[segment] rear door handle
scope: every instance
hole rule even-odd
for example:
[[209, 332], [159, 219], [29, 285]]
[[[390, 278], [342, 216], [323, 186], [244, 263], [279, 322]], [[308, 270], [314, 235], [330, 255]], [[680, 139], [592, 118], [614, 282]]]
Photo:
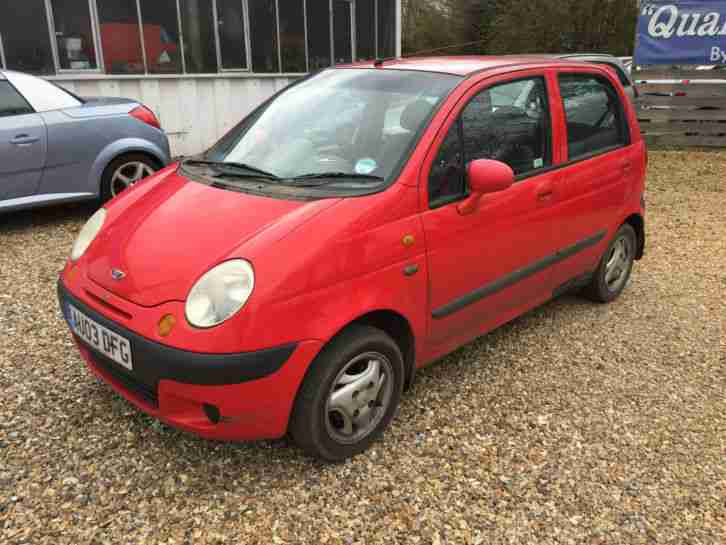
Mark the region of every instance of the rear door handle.
[[10, 142], [15, 145], [20, 146], [26, 146], [35, 143], [39, 141], [39, 137], [36, 137], [25, 134], [21, 134], [13, 138]]

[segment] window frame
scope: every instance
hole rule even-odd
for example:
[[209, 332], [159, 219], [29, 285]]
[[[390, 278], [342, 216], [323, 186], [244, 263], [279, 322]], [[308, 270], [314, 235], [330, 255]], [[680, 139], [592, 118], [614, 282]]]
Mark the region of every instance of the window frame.
[[61, 68], [56, 31], [55, 20], [53, 9], [52, 0], [45, 0], [45, 6], [48, 25], [48, 30], [50, 34], [51, 48], [55, 70], [57, 75], [77, 74], [106, 74], [104, 67], [105, 66], [103, 53], [100, 36], [100, 27], [97, 10], [96, 0], [87, 0], [89, 11], [89, 19], [96, 57], [96, 68], [80, 69], [67, 69]]
[[[2, 69], [6, 70], [7, 68], [3, 41], [2, 37], [2, 33], [0, 33], [0, 69]], [[55, 68], [55, 62], [54, 64], [54, 70]]]
[[440, 197], [432, 201], [430, 195], [431, 168], [429, 174], [426, 179], [428, 203], [430, 211], [441, 208], [449, 204], [459, 202], [464, 200], [470, 196], [470, 191], [467, 176], [467, 170], [465, 161], [463, 141], [464, 137], [463, 130], [464, 125], [461, 114], [464, 110], [462, 109], [448, 128], [434, 155], [432, 167], [439, 155], [441, 149], [455, 125], [457, 129], [460, 149], [460, 155], [462, 164], [460, 176], [462, 177], [464, 185], [464, 190], [463, 194]]
[[[254, 62], [252, 47], [248, 47], [250, 61], [248, 64], [248, 68], [251, 73], [260, 74], [278, 74], [282, 73], [282, 61], [280, 35], [279, 0], [272, 0], [274, 5], [275, 15], [273, 23], [274, 25], [274, 32], [276, 39], [276, 51], [275, 56], [277, 60], [278, 71], [266, 72], [254, 72]], [[252, 39], [251, 31], [252, 27], [251, 22], [246, 24], [250, 32], [248, 39], [251, 46]], [[251, 21], [249, 2], [249, 0], [244, 0], [247, 7], [249, 20]]]
[[[628, 147], [632, 144], [632, 137], [629, 123], [624, 103], [628, 98], [620, 93], [617, 87], [610, 79], [611, 75], [585, 70], [580, 71], [566, 70], [559, 70], [556, 74], [557, 94], [560, 98], [560, 105], [562, 113], [562, 122], [564, 130], [564, 135], [563, 143], [566, 152], [563, 159], [563, 163], [555, 166], [559, 168], [568, 166], [621, 149]], [[569, 132], [567, 115], [563, 96], [561, 90], [561, 80], [563, 76], [576, 76], [585, 78], [589, 77], [600, 81], [608, 85], [618, 100], [618, 111], [620, 115], [620, 130], [622, 134], [624, 142], [619, 144], [608, 146], [592, 152], [588, 152], [574, 157], [570, 157], [570, 151]]]
[[[554, 146], [556, 118], [552, 106], [551, 95], [552, 91], [550, 79], [547, 72], [543, 70], [537, 70], [525, 75], [515, 75], [508, 79], [498, 79], [492, 82], [485, 79], [469, 88], [450, 112], [440, 130], [445, 130], [443, 137], [439, 142], [432, 145], [433, 154], [425, 181], [428, 209], [433, 210], [454, 203], [463, 201], [470, 196], [470, 192], [467, 174], [467, 164], [463, 146], [465, 135], [465, 129], [462, 117], [464, 112], [471, 102], [482, 93], [495, 87], [523, 81], [539, 79], [543, 82], [545, 90], [545, 107], [549, 115], [545, 116], [548, 133], [545, 144], [545, 150], [550, 163], [537, 169], [515, 176], [515, 184], [549, 172], [554, 169], [560, 167], [556, 162]], [[462, 151], [465, 190], [462, 195], [449, 197], [432, 202], [428, 191], [431, 171], [440, 149], [455, 123], [459, 123], [460, 138]], [[452, 115], [454, 119], [449, 123]]]
[[[337, 0], [348, 4], [350, 11], [351, 50], [351, 56], [352, 62], [355, 62], [357, 53], [356, 48], [356, 0]], [[335, 8], [334, 4], [336, 0], [329, 0], [330, 35], [331, 49], [331, 58], [332, 62], [331, 66], [336, 66], [335, 57]], [[379, 0], [372, 0], [377, 4]]]
[[252, 73], [251, 39], [249, 30], [250, 24], [248, 4], [248, 0], [237, 0], [242, 5], [243, 11], [243, 20], [245, 40], [246, 56], [246, 68], [223, 68], [222, 63], [222, 52], [219, 31], [219, 24], [218, 1], [212, 0], [213, 8], [213, 18], [214, 26], [215, 44], [217, 55], [217, 74], [240, 73]]
[[623, 86], [625, 88], [633, 86], [632, 80], [628, 77], [624, 68], [614, 62], [604, 61], [593, 61], [593, 63], [598, 65], [613, 69], [615, 72], [619, 81]]

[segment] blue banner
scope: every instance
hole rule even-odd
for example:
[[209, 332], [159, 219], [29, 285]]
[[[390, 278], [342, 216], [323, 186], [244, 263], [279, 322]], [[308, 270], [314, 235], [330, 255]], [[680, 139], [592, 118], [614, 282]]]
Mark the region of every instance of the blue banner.
[[638, 25], [634, 63], [638, 65], [666, 64], [677, 65], [726, 65], [726, 0], [710, 0], [646, 1], [641, 4]]

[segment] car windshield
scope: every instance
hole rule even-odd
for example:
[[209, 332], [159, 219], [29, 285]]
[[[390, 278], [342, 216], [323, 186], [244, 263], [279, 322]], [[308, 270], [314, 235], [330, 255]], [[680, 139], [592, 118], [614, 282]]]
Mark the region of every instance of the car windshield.
[[[233, 177], [235, 172], [248, 177], [265, 172], [267, 183], [283, 183], [318, 184], [370, 183], [388, 181], [407, 156], [417, 136], [437, 105], [462, 79], [454, 75], [398, 70], [362, 69], [335, 69], [325, 71], [289, 88], [234, 128], [201, 159], [214, 164], [227, 175]], [[225, 164], [236, 169], [232, 174]]]

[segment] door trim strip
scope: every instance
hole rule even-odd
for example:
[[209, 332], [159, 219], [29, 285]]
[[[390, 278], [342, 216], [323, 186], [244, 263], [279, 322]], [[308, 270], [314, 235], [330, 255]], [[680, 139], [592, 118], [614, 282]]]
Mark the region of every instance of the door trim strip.
[[465, 295], [441, 307], [432, 311], [432, 318], [437, 319], [442, 319], [484, 298], [491, 296], [531, 276], [580, 252], [599, 243], [607, 235], [607, 230], [601, 230], [595, 234], [527, 266], [508, 274]]

